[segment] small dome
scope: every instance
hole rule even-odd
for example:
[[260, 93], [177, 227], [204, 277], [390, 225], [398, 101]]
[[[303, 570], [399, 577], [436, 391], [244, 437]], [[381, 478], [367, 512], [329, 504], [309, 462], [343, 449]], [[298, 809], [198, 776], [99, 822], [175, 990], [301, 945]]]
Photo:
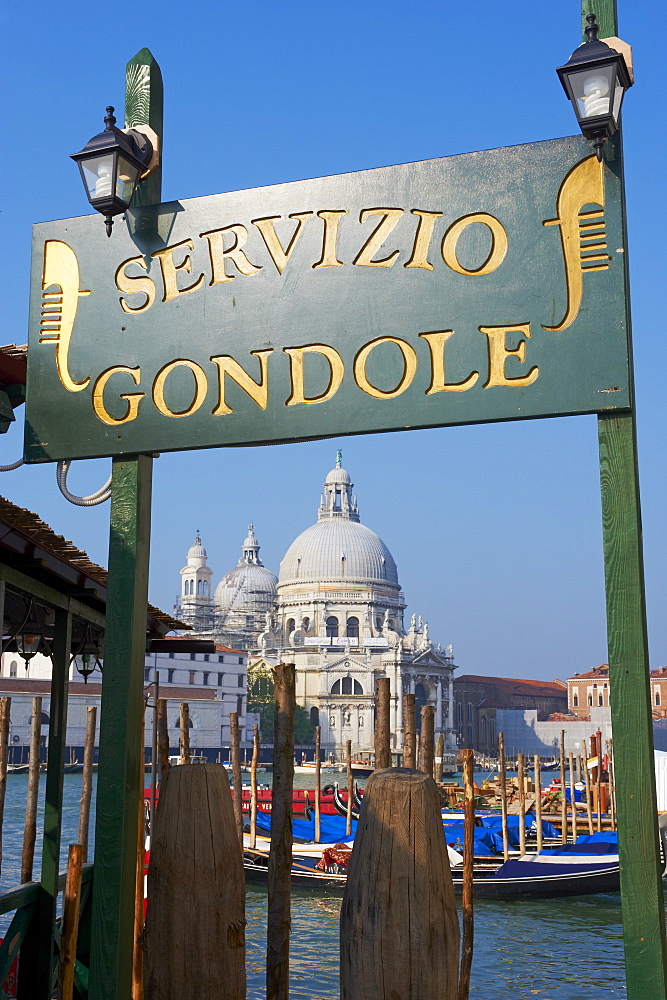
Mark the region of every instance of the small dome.
[[193, 544], [188, 551], [188, 559], [195, 558], [201, 558], [206, 559], [207, 555], [206, 551], [201, 542], [201, 538], [198, 533]]
[[341, 467], [337, 466], [328, 473], [324, 485], [325, 489], [328, 484], [351, 484], [351, 479], [349, 473]]
[[277, 580], [274, 574], [265, 567], [254, 563], [242, 563], [226, 574], [217, 585], [214, 596], [214, 604], [222, 610], [266, 611], [270, 609], [275, 601], [277, 592], [276, 588]]
[[242, 610], [250, 612], [270, 610], [276, 598], [277, 577], [264, 566], [259, 556], [260, 545], [254, 533], [254, 526], [251, 522], [248, 527], [248, 534], [242, 546], [242, 554], [237, 565], [222, 578], [215, 589], [214, 604], [223, 611]]

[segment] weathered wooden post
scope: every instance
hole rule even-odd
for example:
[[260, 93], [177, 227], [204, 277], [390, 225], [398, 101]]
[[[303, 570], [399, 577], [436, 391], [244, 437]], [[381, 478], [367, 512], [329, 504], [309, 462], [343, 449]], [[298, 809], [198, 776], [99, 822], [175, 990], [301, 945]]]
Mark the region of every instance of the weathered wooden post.
[[89, 823], [92, 793], [93, 760], [97, 710], [95, 706], [88, 706], [87, 711], [87, 721], [84, 748], [82, 783], [82, 790], [80, 802], [80, 808], [78, 840], [83, 849], [83, 862], [86, 863], [88, 854]]
[[458, 1000], [468, 1000], [474, 941], [473, 884], [475, 810], [474, 805], [474, 749], [463, 749], [464, 811], [464, 846], [462, 908], [463, 935], [462, 940], [458, 992]]
[[229, 714], [230, 726], [230, 743], [232, 770], [233, 796], [234, 813], [239, 841], [243, 845], [243, 795], [240, 750], [240, 735], [238, 713], [233, 712]]
[[507, 861], [509, 857], [509, 839], [507, 817], [507, 793], [505, 752], [504, 741], [504, 733], [498, 732], [498, 739], [499, 761], [499, 780], [501, 804], [503, 848], [504, 858]]
[[321, 842], [321, 727], [317, 726], [315, 732], [315, 798], [314, 809], [315, 843]]
[[597, 822], [597, 831], [602, 833], [602, 814], [603, 810], [602, 793], [602, 773], [603, 769], [602, 750], [602, 735], [599, 729], [595, 735], [595, 742], [598, 765], [596, 775]]
[[567, 806], [566, 793], [565, 770], [565, 731], [561, 729], [560, 744], [560, 756], [559, 760], [560, 766], [560, 792], [561, 798], [560, 802], [561, 812], [561, 840], [563, 844], [567, 843]]
[[593, 827], [591, 786], [590, 773], [588, 766], [588, 756], [586, 739], [582, 743], [584, 759], [586, 805], [589, 835], [592, 835], [594, 831]]
[[144, 988], [145, 1000], [245, 1000], [245, 885], [241, 850], [237, 836], [228, 778], [224, 768], [212, 763], [196, 766], [171, 768], [163, 780], [152, 839], [148, 876], [148, 906], [145, 931]]
[[346, 836], [350, 838], [351, 834], [352, 812], [353, 790], [352, 759], [351, 746], [351, 740], [346, 740], [346, 765], [347, 787], [347, 800], [346, 823]]
[[2, 835], [8, 762], [10, 721], [11, 697], [0, 697], [0, 871], [2, 862]]
[[163, 780], [169, 768], [169, 743], [167, 713], [167, 699], [160, 698], [157, 703], [157, 718], [158, 740], [160, 767], [160, 783]]
[[517, 758], [518, 780], [519, 825], [520, 851], [522, 857], [525, 853], [525, 818], [526, 814], [525, 801], [525, 757], [523, 753], [519, 753]]
[[432, 705], [424, 705], [421, 709], [422, 730], [421, 747], [421, 770], [429, 776], [433, 776], [433, 769], [435, 753], [434, 750], [434, 736], [435, 710]]
[[437, 746], [434, 765], [434, 772], [433, 776], [437, 784], [438, 783], [442, 782], [444, 749], [444, 735], [440, 733], [437, 740]]
[[253, 850], [256, 846], [257, 820], [257, 771], [259, 755], [260, 738], [259, 733], [259, 726], [255, 723], [253, 726], [253, 750], [251, 764], [251, 790], [250, 813], [250, 838], [249, 845]]
[[541, 777], [541, 764], [539, 755], [534, 755], [535, 803], [536, 825], [537, 849], [538, 852], [542, 850], [543, 831], [542, 818], [542, 800]]
[[390, 719], [390, 680], [387, 676], [376, 680], [375, 699], [376, 714], [375, 719], [375, 769], [383, 769], [391, 766]]
[[403, 751], [403, 764], [405, 768], [412, 769], [416, 769], [416, 727], [415, 704], [415, 694], [405, 693], [403, 696], [403, 725], [404, 729], [403, 738], [404, 742]]
[[573, 753], [569, 751], [568, 756], [569, 778], [569, 782], [571, 805], [572, 842], [576, 844], [577, 836], [577, 819], [575, 795], [574, 757]]
[[76, 949], [78, 936], [79, 912], [83, 857], [83, 846], [78, 844], [71, 844], [69, 848], [67, 874], [63, 905], [62, 930], [58, 971], [59, 1000], [72, 1000], [73, 996]]
[[189, 707], [188, 703], [182, 702], [180, 705], [180, 736], [179, 740], [180, 758], [180, 765], [190, 764], [190, 741], [189, 730], [190, 726]]
[[21, 870], [21, 883], [31, 881], [33, 876], [34, 851], [36, 836], [36, 822], [39, 785], [40, 763], [40, 747], [42, 700], [41, 696], [35, 696], [32, 701], [31, 732], [28, 787]]
[[289, 946], [291, 915], [292, 815], [294, 760], [295, 664], [279, 662], [273, 669], [275, 709], [271, 838], [268, 869], [268, 898], [266, 978], [267, 1000], [289, 1000]]
[[341, 910], [341, 955], [340, 960], [341, 1000], [394, 1000], [398, 998], [426, 1000], [457, 1000], [459, 928], [446, 843], [443, 833], [438, 791], [431, 777], [414, 770], [394, 768], [374, 772], [367, 782]]

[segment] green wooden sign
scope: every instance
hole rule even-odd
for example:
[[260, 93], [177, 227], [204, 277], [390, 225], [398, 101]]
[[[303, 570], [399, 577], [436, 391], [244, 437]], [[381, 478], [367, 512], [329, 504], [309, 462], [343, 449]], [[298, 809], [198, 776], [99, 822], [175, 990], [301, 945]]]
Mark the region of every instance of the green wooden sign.
[[343, 434], [626, 409], [632, 405], [626, 316], [620, 166], [610, 142], [606, 163], [599, 164], [583, 137], [575, 137], [137, 208], [108, 240], [99, 216], [38, 224], [34, 229], [25, 455], [27, 462], [306, 439]]

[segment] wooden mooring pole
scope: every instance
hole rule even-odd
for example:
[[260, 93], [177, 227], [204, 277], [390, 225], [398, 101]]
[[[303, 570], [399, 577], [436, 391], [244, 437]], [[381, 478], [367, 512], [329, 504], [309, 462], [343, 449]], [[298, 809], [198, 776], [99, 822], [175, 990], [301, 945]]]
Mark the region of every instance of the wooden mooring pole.
[[575, 785], [574, 762], [574, 756], [572, 752], [568, 752], [569, 783], [571, 806], [572, 843], [576, 843], [577, 839], [577, 817], [576, 806]]
[[403, 696], [403, 766], [408, 769], [415, 769], [417, 764], [416, 757], [416, 726], [415, 703], [415, 694], [405, 693]]
[[346, 835], [349, 839], [351, 835], [353, 792], [354, 787], [353, 780], [352, 767], [351, 740], [346, 740], [346, 761], [347, 783], [347, 801], [346, 824]]
[[32, 881], [36, 833], [36, 823], [39, 786], [42, 700], [41, 696], [35, 696], [32, 701], [31, 732], [29, 764], [28, 789], [21, 869], [21, 883]]
[[507, 795], [506, 772], [504, 737], [504, 733], [498, 732], [498, 739], [499, 763], [499, 780], [501, 804], [502, 827], [503, 847], [504, 859], [508, 861], [509, 855], [509, 840], [507, 816]]
[[473, 953], [474, 935], [473, 890], [474, 838], [475, 819], [474, 796], [474, 749], [463, 749], [464, 815], [463, 885], [462, 896], [462, 936], [458, 991], [458, 1000], [468, 1000]]
[[76, 953], [78, 934], [83, 856], [83, 846], [78, 844], [71, 844], [69, 848], [67, 874], [63, 905], [62, 929], [58, 970], [59, 1000], [72, 1000], [73, 996]]
[[268, 893], [266, 983], [267, 1000], [289, 1000], [289, 947], [291, 916], [292, 813], [294, 765], [295, 664], [279, 662], [273, 669], [275, 709], [271, 837], [268, 868]]
[[563, 844], [567, 843], [567, 837], [568, 833], [567, 824], [567, 806], [566, 793], [565, 770], [565, 731], [561, 729], [559, 762], [560, 766], [560, 797], [561, 825], [561, 840]]
[[167, 700], [163, 698], [159, 698], [157, 704], [157, 727], [158, 747], [160, 766], [160, 783], [163, 781], [169, 768], [169, 743], [167, 713]]
[[5, 696], [0, 698], [0, 872], [2, 863], [2, 832], [3, 828], [6, 785], [8, 762], [9, 742], [11, 698]]
[[431, 705], [424, 705], [421, 709], [422, 730], [421, 749], [421, 770], [429, 776], [433, 776], [433, 769], [435, 753], [434, 738], [435, 708]]
[[375, 769], [383, 769], [391, 766], [391, 745], [390, 740], [391, 736], [390, 715], [390, 680], [387, 676], [376, 680], [375, 699], [376, 714], [375, 723]]
[[87, 719], [84, 749], [82, 781], [82, 789], [80, 803], [78, 841], [83, 850], [83, 863], [87, 862], [88, 854], [89, 824], [92, 793], [94, 745], [95, 739], [97, 710], [95, 706], [88, 706], [87, 711]]
[[241, 849], [237, 835], [228, 777], [225, 768], [214, 763], [170, 768], [162, 784], [152, 840], [148, 876], [148, 905], [145, 930], [144, 976], [144, 1000], [246, 1000], [245, 948], [245, 884]]
[[518, 781], [519, 826], [520, 850], [520, 855], [523, 856], [526, 852], [525, 829], [526, 807], [525, 785], [526, 781], [525, 770], [525, 757], [523, 753], [519, 753], [517, 759]]
[[314, 792], [315, 796], [314, 809], [315, 843], [321, 842], [321, 727], [317, 726], [315, 732], [315, 788]]
[[232, 769], [233, 795], [234, 812], [238, 837], [241, 845], [243, 844], [243, 797], [240, 745], [240, 734], [238, 713], [232, 711], [229, 715], [230, 727], [230, 745]]
[[537, 844], [537, 852], [542, 850], [543, 833], [542, 816], [542, 800], [541, 777], [541, 764], [539, 755], [535, 754], [533, 759], [534, 765], [535, 797], [536, 830]]
[[255, 849], [256, 845], [257, 825], [257, 809], [258, 805], [257, 792], [257, 771], [259, 756], [260, 739], [259, 732], [259, 726], [255, 723], [253, 726], [253, 750], [251, 764], [251, 789], [250, 812], [250, 835], [249, 845], [251, 849]]
[[189, 729], [190, 725], [189, 708], [188, 703], [182, 702], [180, 705], [180, 738], [179, 742], [180, 756], [180, 765], [190, 764], [190, 744]]
[[443, 834], [438, 789], [431, 777], [413, 770], [394, 768], [374, 772], [367, 782], [340, 915], [340, 1000], [394, 1000], [398, 998], [425, 1000], [457, 1000], [459, 928], [446, 843]]
[[437, 739], [437, 745], [434, 766], [434, 770], [433, 777], [438, 784], [442, 781], [443, 769], [444, 745], [444, 735], [440, 733]]
[[586, 807], [589, 835], [592, 835], [594, 831], [593, 824], [591, 787], [590, 772], [588, 766], [588, 756], [586, 740], [582, 740], [582, 744], [584, 760], [584, 775], [585, 785]]

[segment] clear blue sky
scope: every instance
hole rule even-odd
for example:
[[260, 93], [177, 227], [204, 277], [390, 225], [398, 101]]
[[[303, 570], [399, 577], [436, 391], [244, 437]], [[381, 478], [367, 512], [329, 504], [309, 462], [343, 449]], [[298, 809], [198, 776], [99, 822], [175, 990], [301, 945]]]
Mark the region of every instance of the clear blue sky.
[[[124, 9], [66, 1], [57, 10], [42, 1], [5, 7], [1, 17], [5, 154], [2, 162], [3, 342], [26, 342], [31, 223], [86, 214], [88, 207], [72, 153], [101, 128], [105, 105], [124, 106], [124, 63], [146, 45], [160, 63], [165, 83], [164, 200], [189, 197], [568, 135], [577, 127], [554, 71], [580, 41], [579, 0], [537, 5], [510, 0], [468, 4], [379, 2], [214, 4], [164, 2]], [[453, 645], [461, 671], [538, 678], [565, 677], [606, 660], [596, 419], [588, 416], [402, 433], [267, 448], [219, 450], [164, 455], [156, 462], [150, 596], [162, 609], [171, 610], [187, 548], [199, 527], [217, 579], [236, 563], [249, 519], [255, 522], [265, 563], [276, 572], [287, 546], [315, 517], [321, 483], [340, 445], [358, 493], [362, 520], [381, 535], [396, 559], [409, 607], [430, 622], [432, 638]], [[633, 45], [637, 84], [626, 97], [624, 118], [640, 459], [652, 667], [667, 663], [664, 407], [667, 357], [664, 332], [665, 236], [664, 4], [619, 0], [619, 33]], [[82, 511], [60, 497], [50, 465], [0, 475], [0, 493], [39, 515], [106, 565], [109, 504]], [[75, 492], [90, 492], [107, 477], [110, 462], [77, 462], [69, 479]], [[20, 454], [22, 428], [13, 428], [0, 443], [0, 464]]]

